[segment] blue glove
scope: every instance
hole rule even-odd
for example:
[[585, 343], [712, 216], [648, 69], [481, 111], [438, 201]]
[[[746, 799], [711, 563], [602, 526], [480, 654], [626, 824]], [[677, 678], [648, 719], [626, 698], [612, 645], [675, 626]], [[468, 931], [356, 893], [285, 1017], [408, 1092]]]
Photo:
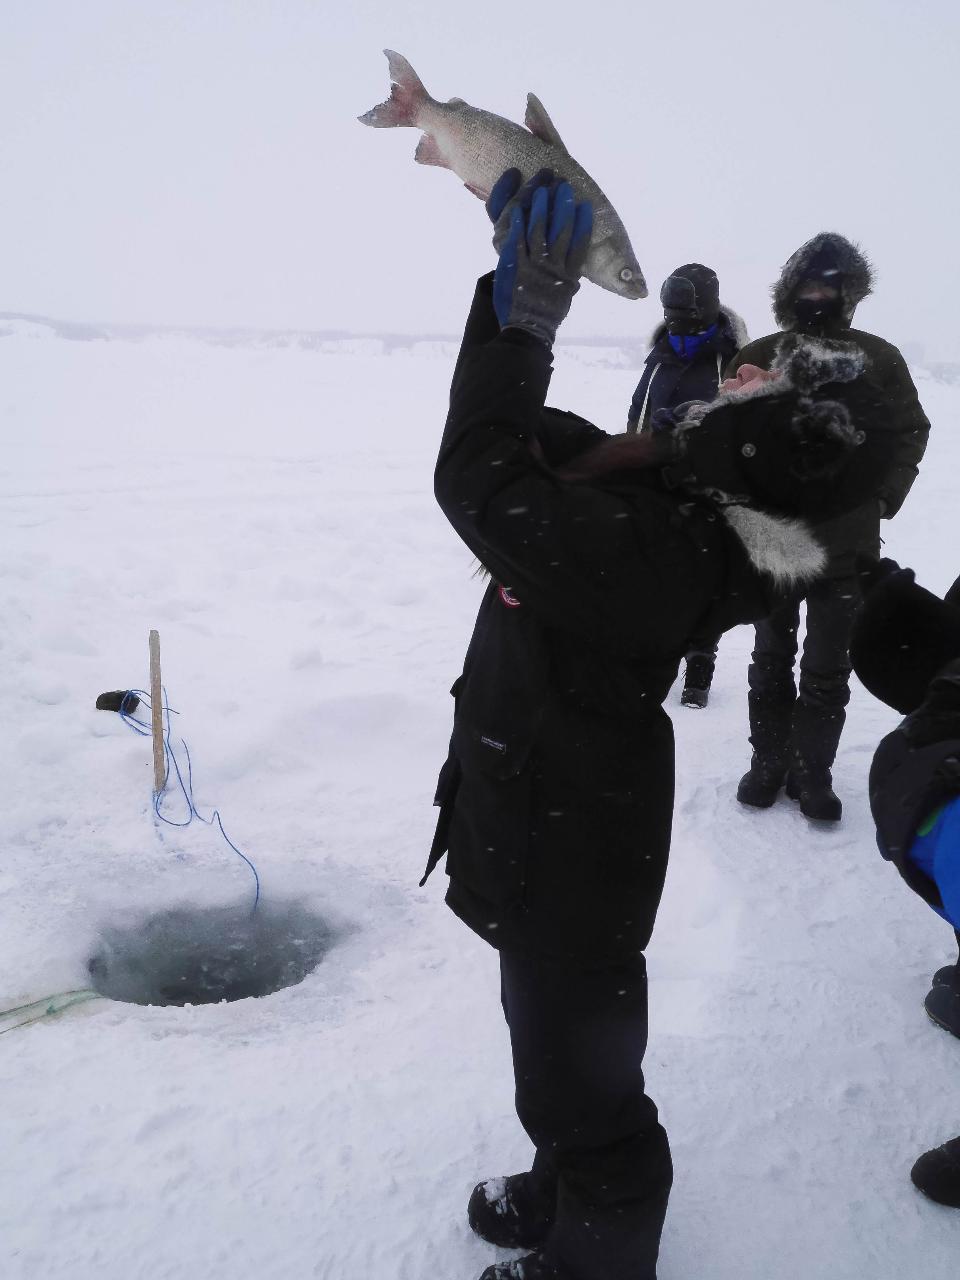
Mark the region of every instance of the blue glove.
[[492, 223], [497, 223], [507, 204], [518, 192], [522, 184], [522, 175], [520, 170], [516, 168], [510, 168], [505, 171], [495, 184], [485, 204], [486, 211]]
[[590, 202], [577, 203], [571, 186], [545, 168], [521, 186], [519, 170], [508, 170], [496, 183], [487, 202], [488, 215], [495, 219], [494, 244], [500, 255], [494, 278], [493, 303], [501, 327], [520, 327], [552, 346], [558, 326], [567, 314], [578, 286], [592, 235], [593, 211]]

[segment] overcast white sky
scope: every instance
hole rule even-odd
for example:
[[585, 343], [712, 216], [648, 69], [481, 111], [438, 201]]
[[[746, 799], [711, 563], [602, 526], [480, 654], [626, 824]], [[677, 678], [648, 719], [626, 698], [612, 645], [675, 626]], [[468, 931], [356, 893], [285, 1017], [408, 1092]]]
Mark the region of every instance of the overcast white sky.
[[860, 242], [878, 269], [878, 293], [858, 312], [858, 323], [895, 341], [922, 341], [932, 358], [959, 359], [957, 69], [960, 64], [960, 6], [953, 0], [728, 0], [496, 2], [349, 0], [4, 0], [0, 7], [0, 307], [76, 319], [203, 325], [451, 332], [460, 328], [474, 277], [493, 263], [485, 214], [450, 172], [414, 166], [415, 130], [365, 130], [355, 117], [388, 94], [385, 46], [404, 52], [437, 98], [457, 96], [521, 121], [528, 89], [541, 96], [571, 150], [607, 191], [626, 224], [651, 287], [652, 300], [630, 303], [586, 285], [568, 322], [568, 334], [647, 334], [657, 320], [658, 283], [678, 263], [700, 259], [718, 270], [724, 296], [758, 334], [772, 328], [767, 290], [789, 252], [819, 230], [834, 229]]

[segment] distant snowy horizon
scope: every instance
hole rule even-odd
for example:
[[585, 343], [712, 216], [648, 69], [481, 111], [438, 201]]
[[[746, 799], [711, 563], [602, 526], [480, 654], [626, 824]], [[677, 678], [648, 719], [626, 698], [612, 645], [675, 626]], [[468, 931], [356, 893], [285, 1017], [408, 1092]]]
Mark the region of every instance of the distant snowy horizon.
[[[151, 338], [184, 338], [212, 345], [236, 347], [252, 346], [295, 347], [345, 353], [351, 344], [360, 344], [355, 354], [371, 355], [388, 354], [394, 349], [408, 350], [423, 344], [456, 348], [462, 334], [451, 331], [369, 329], [226, 326], [65, 319], [44, 314], [18, 311], [0, 311], [0, 339], [36, 326], [47, 329], [53, 336], [72, 341], [139, 341]], [[567, 351], [583, 347], [609, 350], [609, 362], [619, 367], [640, 366], [650, 346], [650, 329], [641, 334], [613, 333], [559, 333], [556, 346]], [[950, 381], [960, 378], [960, 350], [956, 360], [931, 360], [921, 341], [903, 343], [900, 349], [909, 365]]]

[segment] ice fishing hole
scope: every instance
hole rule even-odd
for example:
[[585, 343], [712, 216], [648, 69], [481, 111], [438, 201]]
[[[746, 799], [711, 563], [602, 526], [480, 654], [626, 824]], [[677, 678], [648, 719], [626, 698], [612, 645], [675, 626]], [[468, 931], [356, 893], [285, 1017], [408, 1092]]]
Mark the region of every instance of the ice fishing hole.
[[334, 941], [334, 931], [324, 920], [300, 906], [261, 905], [254, 915], [248, 907], [182, 908], [167, 910], [132, 924], [102, 929], [96, 950], [87, 963], [92, 986], [105, 998], [143, 1005], [177, 1006], [219, 1003], [264, 996], [301, 982], [318, 965]]

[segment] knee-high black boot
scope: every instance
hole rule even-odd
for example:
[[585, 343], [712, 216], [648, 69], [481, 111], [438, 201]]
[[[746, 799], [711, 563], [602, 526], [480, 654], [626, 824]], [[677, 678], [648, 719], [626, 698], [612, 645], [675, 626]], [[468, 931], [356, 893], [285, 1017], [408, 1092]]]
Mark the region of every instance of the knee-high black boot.
[[801, 811], [807, 818], [827, 822], [838, 822], [842, 815], [842, 804], [832, 787], [832, 770], [845, 720], [845, 709], [850, 695], [848, 670], [823, 675], [801, 670], [798, 698], [793, 710], [789, 771], [786, 783], [787, 795], [800, 802]]
[[736, 797], [742, 804], [765, 809], [773, 804], [784, 782], [787, 769], [792, 716], [796, 695], [792, 659], [779, 655], [755, 653], [748, 674], [749, 686], [748, 699], [751, 743], [753, 748], [750, 770], [741, 778]]

